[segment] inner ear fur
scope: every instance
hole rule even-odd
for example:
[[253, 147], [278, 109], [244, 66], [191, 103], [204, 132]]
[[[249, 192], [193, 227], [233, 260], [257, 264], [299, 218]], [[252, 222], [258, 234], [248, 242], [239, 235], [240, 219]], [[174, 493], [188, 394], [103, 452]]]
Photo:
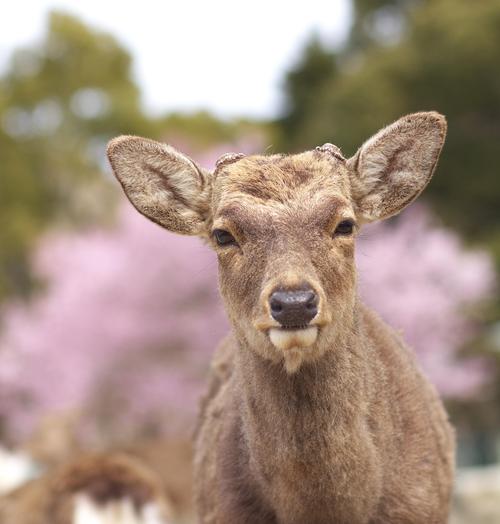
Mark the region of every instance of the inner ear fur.
[[362, 145], [356, 154], [347, 162], [351, 183], [352, 196], [357, 209], [357, 213], [362, 221], [367, 222], [387, 218], [396, 214], [418, 197], [430, 180], [435, 168], [445, 139], [447, 126], [445, 117], [437, 112], [421, 112], [405, 116], [380, 131]]
[[209, 192], [209, 174], [198, 167], [192, 160], [169, 145], [135, 136], [121, 136], [110, 141], [107, 150], [108, 157], [114, 173], [134, 207], [142, 214], [153, 221], [173, 232], [190, 235], [202, 235], [208, 210]]

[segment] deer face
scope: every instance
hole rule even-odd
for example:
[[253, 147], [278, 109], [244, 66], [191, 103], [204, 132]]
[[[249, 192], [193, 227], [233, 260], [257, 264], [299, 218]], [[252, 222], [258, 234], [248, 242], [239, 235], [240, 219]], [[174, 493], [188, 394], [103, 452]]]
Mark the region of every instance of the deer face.
[[344, 160], [338, 148], [329, 144], [315, 150], [291, 156], [227, 156], [221, 159], [213, 173], [203, 171], [189, 159], [168, 146], [136, 137], [122, 137], [111, 141], [108, 152], [111, 163], [130, 200], [140, 212], [171, 231], [205, 237], [216, 251], [219, 262], [220, 287], [230, 319], [239, 338], [260, 355], [275, 362], [283, 361], [288, 372], [295, 372], [303, 362], [317, 360], [349, 331], [354, 320], [355, 288], [354, 243], [356, 234], [363, 223], [394, 215], [419, 195], [431, 177], [443, 143], [446, 129], [445, 119], [436, 113], [418, 113], [404, 118], [381, 131], [362, 146], [351, 160]]
[[318, 334], [338, 329], [352, 310], [355, 293], [354, 250], [354, 235], [357, 226], [345, 161], [321, 150], [290, 156], [250, 156], [218, 167], [214, 175], [212, 205], [211, 242], [218, 254], [221, 290], [233, 323], [239, 334], [247, 339], [253, 348], [276, 360], [286, 355], [287, 366], [290, 370], [295, 362], [318, 355], [322, 346], [317, 344]]

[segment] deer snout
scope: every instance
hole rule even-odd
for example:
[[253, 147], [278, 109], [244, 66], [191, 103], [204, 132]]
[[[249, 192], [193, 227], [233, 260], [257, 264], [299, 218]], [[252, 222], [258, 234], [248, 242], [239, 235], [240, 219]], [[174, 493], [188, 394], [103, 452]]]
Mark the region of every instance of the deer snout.
[[283, 328], [290, 329], [294, 329], [305, 328], [309, 323], [318, 313], [318, 299], [317, 294], [309, 287], [305, 289], [295, 290], [286, 290], [280, 289], [273, 292], [269, 298], [270, 311], [273, 318], [280, 323]]

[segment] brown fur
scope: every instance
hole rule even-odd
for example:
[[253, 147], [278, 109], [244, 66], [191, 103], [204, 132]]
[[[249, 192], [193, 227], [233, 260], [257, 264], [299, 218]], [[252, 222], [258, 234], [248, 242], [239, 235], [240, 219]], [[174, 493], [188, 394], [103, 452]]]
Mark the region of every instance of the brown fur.
[[144, 468], [148, 468], [160, 479], [162, 492], [171, 503], [173, 516], [182, 522], [193, 520], [192, 476], [193, 444], [190, 439], [168, 438], [140, 438], [127, 443], [99, 446], [94, 449], [84, 449], [78, 435], [77, 412], [45, 416], [23, 447], [23, 451], [39, 465], [41, 471], [47, 472], [44, 478], [50, 478], [53, 471], [59, 471], [61, 467], [89, 456], [113, 457], [118, 454], [130, 457]]
[[83, 493], [98, 505], [105, 505], [114, 501], [129, 499], [137, 510], [153, 501], [161, 508], [166, 520], [171, 511], [170, 504], [165, 497], [160, 479], [156, 474], [137, 459], [120, 453], [102, 454], [83, 455], [54, 469], [45, 475], [26, 484], [0, 499], [0, 524], [73, 524], [76, 496]]
[[[446, 522], [453, 476], [454, 438], [443, 408], [433, 387], [424, 379], [411, 353], [395, 333], [357, 300], [353, 235], [335, 235], [336, 225], [348, 219], [357, 221], [355, 233], [363, 223], [392, 216], [418, 196], [432, 176], [444, 139], [447, 124], [442, 116], [432, 112], [409, 115], [376, 134], [347, 162], [332, 145], [296, 155], [232, 157], [220, 163], [213, 174], [203, 173], [204, 183], [196, 185], [199, 170], [182, 160], [177, 164], [182, 177], [171, 178], [174, 169], [170, 148], [157, 163], [163, 176], [183, 192], [183, 200], [177, 200], [173, 191], [158, 200], [156, 191], [169, 185], [150, 178], [141, 165], [143, 157], [167, 147], [139, 138], [121, 138], [119, 150], [112, 141], [109, 153], [112, 164], [134, 204], [147, 217], [170, 216], [169, 209], [160, 208], [175, 199], [176, 218], [187, 216], [186, 226], [167, 220], [162, 224], [170, 230], [189, 232], [208, 238], [219, 256], [220, 289], [234, 330], [223, 344], [216, 355], [208, 396], [204, 399], [196, 441], [195, 473], [198, 510], [202, 523], [321, 524], [378, 524], [387, 523], [438, 524]], [[268, 297], [276, 288], [295, 288], [307, 283], [318, 295], [318, 313], [310, 325], [315, 337], [311, 343], [302, 332], [284, 332], [270, 314]], [[218, 246], [210, 232], [221, 228], [233, 234], [237, 244]], [[271, 342], [274, 329], [286, 342]], [[189, 229], [194, 220], [199, 227]]]
[[193, 514], [193, 505], [192, 488], [193, 484], [192, 471], [193, 449], [192, 442], [187, 439], [165, 439], [146, 439], [125, 447], [121, 451], [138, 459], [155, 473], [161, 481], [163, 491], [171, 503], [173, 515], [182, 522], [192, 520]]

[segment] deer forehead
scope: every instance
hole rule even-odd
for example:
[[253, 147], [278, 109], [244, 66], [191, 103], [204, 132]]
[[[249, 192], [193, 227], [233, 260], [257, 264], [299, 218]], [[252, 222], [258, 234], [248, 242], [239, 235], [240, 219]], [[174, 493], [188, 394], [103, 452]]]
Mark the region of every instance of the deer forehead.
[[238, 159], [229, 164], [223, 165], [216, 171], [213, 189], [214, 204], [217, 211], [223, 210], [230, 206], [239, 205], [248, 209], [263, 210], [278, 213], [279, 211], [304, 206], [309, 209], [320, 203], [331, 200], [349, 206], [351, 201], [349, 177], [344, 163], [320, 151], [310, 151], [294, 155], [250, 156]]

